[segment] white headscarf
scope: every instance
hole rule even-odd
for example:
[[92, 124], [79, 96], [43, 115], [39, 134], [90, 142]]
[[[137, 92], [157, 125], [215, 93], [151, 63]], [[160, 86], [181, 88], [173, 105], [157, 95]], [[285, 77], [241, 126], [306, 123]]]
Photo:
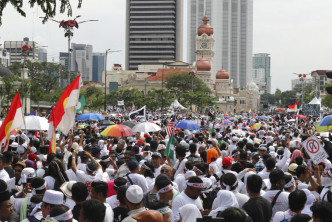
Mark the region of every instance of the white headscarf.
[[306, 202], [305, 207], [302, 211], [301, 213], [304, 214], [308, 214], [306, 215], [312, 216], [312, 210], [311, 212], [310, 208], [313, 204], [315, 200], [315, 196], [307, 189], [302, 189], [305, 193], [307, 197], [307, 201]]
[[202, 216], [199, 210], [196, 205], [192, 204], [187, 204], [178, 209], [182, 219], [182, 222], [191, 222], [196, 221], [197, 218], [202, 218]]
[[229, 207], [237, 207], [238, 209], [239, 205], [238, 202], [233, 192], [226, 190], [220, 190], [217, 195], [216, 199], [218, 208], [210, 212], [209, 216], [211, 216], [214, 218], [216, 217], [219, 211], [223, 211]]

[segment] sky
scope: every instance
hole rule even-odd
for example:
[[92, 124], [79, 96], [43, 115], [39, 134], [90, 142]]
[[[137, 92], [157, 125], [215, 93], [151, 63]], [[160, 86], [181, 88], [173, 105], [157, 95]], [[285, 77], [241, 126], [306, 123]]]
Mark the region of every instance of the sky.
[[[331, 61], [332, 45], [332, 0], [254, 0], [253, 53], [271, 53], [272, 94], [278, 88], [283, 91], [291, 89], [291, 79], [297, 78], [293, 73], [306, 73], [319, 69], [332, 69]], [[78, 21], [93, 19], [100, 20], [96, 22], [83, 23], [74, 33], [72, 43], [91, 44], [94, 52], [104, 52], [108, 49], [121, 51], [108, 55], [108, 70], [115, 63], [125, 64], [125, 34], [126, 0], [84, 0], [81, 10], [76, 8], [76, 0], [71, 0], [73, 7], [73, 16], [81, 15]], [[23, 17], [15, 11], [13, 7], [8, 4], [3, 13], [2, 20], [3, 24], [0, 28], [0, 45], [5, 41], [19, 41], [26, 37], [38, 42], [39, 46], [47, 46], [48, 56], [48, 61], [58, 62], [60, 51], [67, 51], [67, 40], [64, 36], [64, 30], [58, 27], [58, 23], [49, 20], [46, 24], [42, 24], [42, 15], [41, 9], [26, 7], [27, 16]], [[60, 14], [58, 9], [55, 20], [65, 20], [69, 19], [66, 14]], [[191, 0], [184, 0], [186, 6]], [[186, 52], [186, 43], [184, 43], [184, 52]], [[184, 14], [186, 23], [186, 9]], [[185, 30], [185, 39], [187, 34]]]

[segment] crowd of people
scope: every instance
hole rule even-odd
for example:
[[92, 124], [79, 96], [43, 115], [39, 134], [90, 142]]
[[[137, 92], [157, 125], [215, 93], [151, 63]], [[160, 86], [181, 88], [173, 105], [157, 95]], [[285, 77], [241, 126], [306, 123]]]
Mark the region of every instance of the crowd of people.
[[[132, 136], [112, 137], [104, 137], [100, 135], [101, 130], [98, 121], [86, 121], [78, 123], [68, 135], [57, 134], [57, 145], [55, 153], [49, 153], [49, 142], [46, 138], [46, 132], [20, 131], [10, 137], [8, 148], [3, 146], [0, 156], [0, 221], [14, 221], [35, 222], [39, 221], [120, 222], [186, 222], [207, 221], [256, 222], [325, 222], [332, 221], [332, 173], [331, 156], [316, 165], [303, 148], [303, 141], [314, 135], [318, 138], [328, 154], [332, 152], [332, 134], [321, 135], [315, 128], [316, 118], [293, 120], [293, 116], [279, 114], [261, 119], [250, 116], [227, 116], [227, 124], [223, 119], [217, 124], [212, 117], [201, 121], [201, 130], [193, 131], [174, 128], [173, 133], [175, 138], [174, 155], [166, 155], [173, 147], [166, 129], [173, 116], [163, 116], [156, 120], [163, 130], [156, 132], [139, 132]], [[259, 128], [250, 128], [255, 123], [261, 124]], [[116, 122], [121, 123], [122, 118]]]

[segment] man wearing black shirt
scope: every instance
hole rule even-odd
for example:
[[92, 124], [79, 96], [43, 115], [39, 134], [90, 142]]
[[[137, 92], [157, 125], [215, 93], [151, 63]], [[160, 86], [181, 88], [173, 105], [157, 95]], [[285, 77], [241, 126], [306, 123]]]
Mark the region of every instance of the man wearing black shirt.
[[260, 192], [262, 185], [262, 178], [255, 174], [254, 175], [250, 175], [247, 179], [247, 187], [246, 187], [250, 198], [243, 206], [243, 208], [248, 214], [252, 219], [253, 222], [269, 222], [272, 216], [272, 210], [271, 203], [264, 198], [260, 196]]

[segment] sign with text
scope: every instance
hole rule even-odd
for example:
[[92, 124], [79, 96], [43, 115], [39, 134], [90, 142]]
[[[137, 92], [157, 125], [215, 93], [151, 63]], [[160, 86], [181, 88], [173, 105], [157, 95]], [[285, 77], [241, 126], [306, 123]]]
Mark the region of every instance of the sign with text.
[[325, 160], [328, 156], [328, 155], [324, 148], [323, 149], [323, 145], [321, 144], [316, 136], [312, 136], [302, 143], [303, 146], [306, 152], [312, 160], [314, 164], [318, 164]]

